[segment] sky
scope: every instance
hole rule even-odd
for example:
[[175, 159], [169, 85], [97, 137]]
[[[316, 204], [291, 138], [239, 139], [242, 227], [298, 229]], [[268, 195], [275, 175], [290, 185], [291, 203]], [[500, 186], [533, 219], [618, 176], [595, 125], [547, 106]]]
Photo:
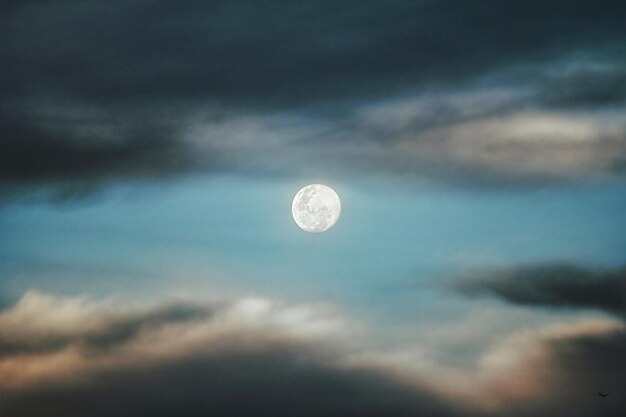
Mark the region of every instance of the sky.
[[[0, 2], [0, 415], [9, 417], [291, 416], [573, 417], [626, 415], [626, 48], [626, 3], [618, 1], [419, 0], [415, 1], [151, 0], [25, 0]], [[341, 196], [342, 212], [336, 226], [323, 233], [306, 233], [293, 222], [290, 203], [298, 190], [311, 182], [329, 185]]]

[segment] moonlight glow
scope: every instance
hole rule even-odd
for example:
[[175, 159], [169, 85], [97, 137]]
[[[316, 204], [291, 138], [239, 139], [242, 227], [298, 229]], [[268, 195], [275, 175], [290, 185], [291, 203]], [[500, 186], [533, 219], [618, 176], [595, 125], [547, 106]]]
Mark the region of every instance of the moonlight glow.
[[301, 189], [295, 196], [292, 205], [292, 212], [294, 220], [299, 227], [308, 232], [317, 233], [323, 232], [334, 226], [340, 216], [341, 208], [341, 202], [336, 192], [330, 187], [320, 184], [311, 184]]

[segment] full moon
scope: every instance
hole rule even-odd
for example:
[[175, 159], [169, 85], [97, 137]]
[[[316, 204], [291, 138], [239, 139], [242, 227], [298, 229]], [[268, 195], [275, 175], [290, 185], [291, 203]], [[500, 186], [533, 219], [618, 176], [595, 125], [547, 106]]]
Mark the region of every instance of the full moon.
[[341, 208], [341, 202], [336, 192], [331, 188], [325, 185], [319, 184], [312, 184], [304, 187], [295, 195], [292, 205], [292, 212], [294, 220], [299, 227], [308, 232], [317, 233], [323, 232], [334, 226], [340, 216]]

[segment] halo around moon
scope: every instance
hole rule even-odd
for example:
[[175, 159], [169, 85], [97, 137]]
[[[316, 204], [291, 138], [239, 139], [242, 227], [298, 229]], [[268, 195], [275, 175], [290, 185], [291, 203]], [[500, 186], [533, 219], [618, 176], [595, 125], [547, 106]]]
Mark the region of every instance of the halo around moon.
[[322, 184], [311, 184], [302, 188], [295, 196], [292, 203], [292, 215], [297, 225], [305, 231], [313, 233], [321, 233], [333, 227], [339, 218], [341, 211], [341, 204], [338, 194], [331, 188]]

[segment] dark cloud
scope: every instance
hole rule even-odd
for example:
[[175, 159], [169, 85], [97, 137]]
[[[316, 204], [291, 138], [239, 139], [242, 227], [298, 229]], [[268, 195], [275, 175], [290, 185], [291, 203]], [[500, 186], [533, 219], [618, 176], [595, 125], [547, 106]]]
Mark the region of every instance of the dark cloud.
[[83, 335], [81, 342], [85, 349], [94, 350], [106, 349], [117, 346], [129, 341], [138, 336], [141, 331], [166, 325], [197, 320], [207, 320], [210, 316], [211, 310], [200, 306], [185, 304], [176, 304], [163, 307], [139, 314], [132, 315], [132, 314], [119, 318], [111, 320], [104, 328]]
[[75, 197], [83, 197], [112, 182], [130, 180], [151, 180], [167, 178], [199, 169], [209, 171], [220, 168], [219, 158], [209, 146], [205, 146], [201, 157], [194, 156], [193, 148], [179, 139], [180, 128], [176, 122], [154, 112], [137, 111], [125, 113], [119, 110], [100, 108], [65, 107], [57, 104], [35, 112], [16, 110], [0, 112], [0, 196], [10, 197], [19, 196], [29, 191], [36, 196], [37, 188], [52, 185], [51, 192], [44, 193], [45, 197], [59, 201]]
[[51, 417], [66, 417], [78, 415], [103, 416], [117, 415], [122, 417], [194, 416], [210, 415], [215, 416], [359, 416], [409, 416], [417, 414], [436, 416], [460, 416], [440, 400], [391, 380], [385, 375], [370, 371], [341, 370], [310, 359], [305, 352], [294, 352], [285, 348], [268, 351], [200, 356], [146, 368], [126, 369], [115, 372], [102, 372], [87, 383], [48, 387], [20, 393], [8, 399], [3, 408], [7, 414], [16, 417], [39, 416], [42, 412]]
[[119, 176], [124, 177], [129, 175], [146, 176], [173, 171], [184, 161], [181, 147], [171, 138], [172, 129], [167, 126], [148, 126], [140, 124], [126, 125], [122, 122], [110, 121], [120, 133], [116, 138], [99, 137], [99, 132], [80, 132], [80, 124], [89, 127], [97, 125], [99, 121], [71, 120], [54, 120], [46, 126], [36, 126], [42, 122], [3, 115], [0, 121], [0, 134], [3, 139], [0, 143], [0, 182], [30, 182], [46, 180], [51, 181], [73, 178], [91, 179], [109, 176]]
[[622, 267], [614, 270], [584, 268], [570, 265], [536, 265], [491, 271], [465, 278], [457, 283], [459, 290], [469, 294], [491, 294], [510, 302], [523, 305], [529, 305], [566, 308], [588, 308], [600, 310], [619, 315], [626, 315], [626, 268]]
[[623, 106], [626, 102], [626, 61], [607, 65], [597, 64], [571, 70], [557, 76], [548, 77], [545, 82], [543, 95], [548, 105], [556, 107], [575, 107], [600, 108], [608, 106]]
[[612, 392], [617, 402], [611, 405], [618, 414], [626, 411], [626, 406], [623, 401], [624, 397], [623, 387], [626, 380], [626, 357], [622, 354], [626, 348], [626, 331], [622, 328], [605, 334], [597, 335], [580, 335], [564, 342], [553, 342], [549, 345], [552, 350], [551, 354], [554, 361], [554, 365], [564, 380], [575, 381], [574, 385], [577, 392], [564, 392], [563, 397], [574, 398], [586, 391], [591, 386], [597, 386], [603, 392]]
[[[554, 415], [569, 417], [581, 417], [587, 415], [612, 416], [622, 415], [626, 410], [623, 388], [626, 378], [626, 364], [623, 353], [626, 343], [626, 331], [623, 324], [604, 320], [584, 320], [536, 329], [528, 329], [501, 340], [482, 359], [486, 380], [476, 382], [476, 395], [480, 397], [487, 415], [511, 417]], [[596, 392], [607, 392], [613, 401], [604, 401]]]
[[[538, 416], [547, 414], [568, 417], [575, 417], [588, 415], [617, 416], [626, 413], [625, 395], [623, 388], [626, 383], [626, 358], [623, 353], [626, 348], [626, 331], [622, 326], [600, 331], [594, 330], [592, 325], [587, 328], [572, 333], [543, 335], [538, 341], [545, 353], [539, 360], [533, 359], [522, 360], [517, 364], [521, 368], [526, 367], [525, 371], [519, 368], [519, 373], [535, 383], [540, 392], [535, 395], [511, 400], [498, 414], [504, 416]], [[596, 392], [610, 393], [611, 401], [604, 401]]]
[[[117, 179], [158, 178], [203, 170], [231, 170], [254, 174], [270, 171], [293, 173], [303, 165], [296, 156], [314, 148], [324, 169], [391, 172], [464, 184], [515, 184], [584, 179], [623, 174], [626, 151], [626, 128], [618, 123], [624, 111], [625, 4], [619, 1], [572, 1], [566, 6], [555, 0], [532, 3], [521, 1], [352, 1], [195, 1], [172, 2], [143, 0], [110, 2], [58, 0], [1, 3], [0, 70], [0, 195], [20, 193], [34, 185], [62, 185], [58, 196], [77, 195]], [[508, 103], [450, 103], [440, 98], [490, 90], [510, 91], [520, 96]], [[507, 122], [528, 111], [559, 119], [556, 132], [540, 118], [528, 123], [536, 127], [517, 137], [519, 126]], [[300, 118], [303, 128], [286, 138], [275, 118]], [[591, 127], [567, 129], [573, 116], [562, 112], [583, 109]], [[389, 106], [382, 120], [362, 119], [364, 106]], [[258, 131], [242, 131], [238, 122], [251, 116], [262, 119]], [[421, 114], [412, 114], [415, 103], [409, 100], [401, 109], [393, 101], [407, 98], [422, 101]], [[254, 137], [243, 142], [237, 140], [243, 135]]]
[[7, 17], [3, 62], [8, 62], [3, 90], [21, 95], [48, 92], [99, 101], [138, 98], [142, 100], [188, 98], [251, 100], [265, 106], [274, 101], [309, 101], [314, 98], [361, 95], [365, 92], [388, 93], [390, 89], [405, 89], [412, 84], [470, 76], [508, 63], [542, 59], [548, 55], [626, 40], [623, 24], [626, 8], [622, 2], [605, 0], [598, 2], [572, 1], [566, 6], [555, 0], [529, 4], [523, 1], [491, 1], [471, 3], [454, 0], [434, 2], [314, 1], [298, 2], [275, 0], [261, 1], [243, 0], [239, 1], [187, 1], [174, 4], [165, 1], [101, 2], [62, 1], [26, 4]]

